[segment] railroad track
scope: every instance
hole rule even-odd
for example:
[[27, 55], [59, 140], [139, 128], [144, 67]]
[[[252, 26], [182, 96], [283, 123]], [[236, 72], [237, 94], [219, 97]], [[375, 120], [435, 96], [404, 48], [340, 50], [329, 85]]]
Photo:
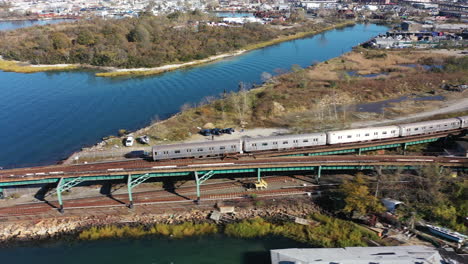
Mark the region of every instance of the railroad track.
[[468, 166], [468, 159], [461, 157], [457, 158], [449, 157], [419, 156], [371, 156], [342, 155], [338, 156], [305, 156], [273, 157], [257, 159], [246, 159], [234, 160], [229, 162], [217, 161], [210, 161], [210, 163], [203, 163], [191, 161], [187, 162], [178, 161], [177, 163], [153, 163], [149, 162], [143, 163], [128, 163], [124, 165], [117, 166], [113, 163], [108, 163], [96, 165], [91, 165], [87, 167], [79, 167], [83, 170], [77, 170], [75, 166], [61, 168], [58, 172], [56, 167], [50, 167], [38, 168], [35, 172], [20, 170], [8, 170], [0, 171], [0, 182], [6, 182], [10, 181], [43, 179], [52, 178], [89, 176], [98, 175], [123, 175], [156, 172], [172, 172], [210, 170], [222, 169], [280, 167], [294, 166], [345, 165], [354, 165], [359, 166], [378, 165], [382, 166], [391, 165], [401, 165], [414, 164], [418, 165], [430, 163], [439, 163], [448, 166]]
[[[243, 192], [241, 191], [217, 194], [208, 194], [200, 196], [202, 200], [214, 200], [237, 199], [245, 198], [247, 195], [256, 193], [257, 197], [269, 197], [293, 195], [301, 195], [308, 192], [303, 188], [288, 188], [286, 189], [268, 190]], [[36, 203], [34, 204], [27, 204], [0, 208], [0, 219], [15, 217], [39, 215], [48, 214], [57, 212], [56, 208], [51, 207], [45, 203]], [[66, 201], [67, 206], [67, 210], [80, 209], [104, 208], [117, 207], [126, 207], [126, 204], [116, 202], [110, 199], [101, 197], [99, 198], [86, 198]], [[172, 197], [149, 197], [146, 199], [135, 199], [134, 204], [137, 205], [160, 205], [165, 207], [180, 203], [192, 203], [196, 198], [195, 194], [185, 198], [173, 195]]]

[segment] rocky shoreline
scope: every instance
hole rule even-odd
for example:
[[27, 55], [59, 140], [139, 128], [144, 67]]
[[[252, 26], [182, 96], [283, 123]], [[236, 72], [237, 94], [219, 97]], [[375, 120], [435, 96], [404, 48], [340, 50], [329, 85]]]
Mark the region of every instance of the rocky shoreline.
[[[20, 220], [0, 222], [0, 244], [4, 244], [28, 241], [32, 242], [41, 240], [58, 239], [66, 237], [76, 238], [81, 231], [94, 227], [99, 227], [111, 225], [126, 226], [124, 225], [139, 226], [148, 226], [156, 224], [169, 224], [174, 225], [186, 222], [199, 223], [216, 223], [209, 218], [215, 209], [194, 209], [178, 213], [166, 213], [162, 214], [142, 213], [133, 213], [126, 215], [82, 216], [46, 218], [31, 220]], [[265, 201], [267, 204], [261, 206], [247, 205], [242, 205], [242, 207], [235, 207], [235, 213], [223, 214], [221, 221], [217, 222], [220, 225], [227, 222], [235, 222], [258, 217], [272, 220], [279, 219], [284, 219], [285, 215], [292, 215], [298, 217], [305, 217], [310, 214], [319, 211], [309, 198], [296, 198], [293, 199], [289, 198], [284, 198], [280, 200], [276, 199]]]

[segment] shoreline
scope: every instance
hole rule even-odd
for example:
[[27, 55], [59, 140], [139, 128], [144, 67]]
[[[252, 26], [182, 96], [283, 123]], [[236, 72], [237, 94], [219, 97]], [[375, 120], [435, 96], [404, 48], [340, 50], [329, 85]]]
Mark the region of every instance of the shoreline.
[[[100, 228], [110, 226], [123, 227], [127, 226], [131, 227], [134, 226], [147, 227], [157, 225], [168, 225], [173, 226], [180, 225], [184, 223], [203, 224], [211, 224], [221, 228], [224, 223], [214, 221], [209, 218], [217, 205], [216, 201], [205, 201], [193, 209], [180, 212], [150, 213], [146, 206], [141, 205], [125, 214], [86, 215], [78, 216], [72, 212], [70, 217], [61, 215], [44, 217], [39, 216], [33, 220], [29, 219], [25, 220], [12, 220], [0, 222], [0, 245], [6, 245], [17, 242], [32, 242], [53, 239], [61, 239], [65, 237], [71, 237], [78, 240], [78, 235], [83, 231], [93, 228]], [[248, 198], [242, 200], [249, 205], [245, 208], [240, 206], [235, 206], [235, 214], [228, 217], [231, 223], [235, 223], [260, 217], [263, 219], [280, 219], [285, 213], [299, 217], [306, 217], [310, 214], [319, 212], [317, 208], [307, 197], [292, 197], [278, 198], [277, 196], [275, 205], [275, 199], [259, 199], [254, 201]], [[255, 206], [260, 201], [270, 204], [269, 205]], [[72, 208], [66, 211], [73, 211]], [[310, 201], [305, 204], [305, 200]], [[141, 207], [143, 211], [138, 211]]]
[[49, 65], [45, 64], [39, 65], [34, 65], [27, 62], [14, 61], [4, 60], [0, 55], [0, 70], [7, 72], [26, 73], [33, 73], [51, 71], [61, 71], [87, 69], [92, 69], [102, 71], [95, 74], [96, 77], [132, 77], [156, 75], [167, 72], [185, 68], [193, 67], [244, 54], [249, 51], [263, 48], [285, 42], [303, 38], [318, 34], [327, 31], [348, 26], [355, 25], [356, 21], [346, 21], [344, 22], [325, 27], [319, 30], [304, 32], [299, 32], [293, 35], [277, 38], [259, 43], [248, 45], [242, 49], [209, 57], [205, 59], [192, 61], [178, 64], [170, 64], [149, 68], [141, 68], [121, 69], [113, 67], [97, 66], [81, 64], [53, 64]]

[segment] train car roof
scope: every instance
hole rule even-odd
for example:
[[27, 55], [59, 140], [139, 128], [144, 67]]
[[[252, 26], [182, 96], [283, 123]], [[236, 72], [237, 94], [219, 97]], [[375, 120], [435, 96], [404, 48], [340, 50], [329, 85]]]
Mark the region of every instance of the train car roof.
[[277, 140], [293, 138], [297, 139], [298, 138], [307, 138], [311, 137], [324, 136], [326, 135], [325, 132], [319, 132], [319, 133], [299, 134], [280, 135], [276, 136], [259, 137], [249, 138], [244, 138], [243, 140], [246, 142], [260, 141]]
[[352, 132], [357, 132], [364, 131], [362, 132], [373, 130], [378, 130], [391, 129], [395, 129], [399, 130], [399, 127], [395, 125], [390, 125], [392, 126], [386, 126], [372, 127], [360, 128], [343, 130], [329, 131], [328, 130], [327, 134], [340, 133], [349, 132], [354, 131]]
[[398, 125], [400, 126], [403, 127], [411, 127], [415, 126], [424, 125], [436, 124], [444, 122], [460, 122], [460, 119], [454, 118], [446, 118], [448, 119], [443, 119], [433, 120], [417, 122], [405, 124]]
[[200, 142], [184, 143], [172, 144], [160, 145], [156, 145], [152, 146], [153, 151], [155, 149], [159, 151], [163, 150], [167, 150], [176, 149], [174, 150], [202, 147], [208, 147], [224, 145], [230, 145], [239, 144], [241, 140], [214, 140], [212, 141], [204, 141]]

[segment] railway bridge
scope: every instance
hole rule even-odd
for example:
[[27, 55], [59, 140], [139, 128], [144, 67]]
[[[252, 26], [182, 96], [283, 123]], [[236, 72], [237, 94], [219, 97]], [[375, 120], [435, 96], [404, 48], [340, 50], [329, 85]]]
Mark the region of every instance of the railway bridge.
[[56, 191], [61, 213], [64, 208], [62, 193], [76, 186], [85, 182], [118, 180], [126, 181], [128, 194], [129, 208], [133, 207], [132, 189], [151, 178], [174, 177], [180, 176], [193, 177], [196, 183], [197, 199], [200, 200], [200, 185], [215, 175], [254, 174], [259, 182], [263, 174], [275, 172], [297, 172], [314, 174], [318, 181], [323, 171], [364, 170], [374, 170], [384, 168], [388, 170], [414, 170], [426, 166], [436, 164], [458, 171], [468, 171], [468, 158], [463, 158], [424, 156], [374, 156], [345, 155], [341, 156], [295, 156], [281, 157], [247, 158], [228, 160], [181, 160], [161, 162], [152, 162], [140, 160], [73, 165], [61, 165], [5, 170], [0, 171], [0, 188], [7, 188], [32, 185], [56, 184]]

